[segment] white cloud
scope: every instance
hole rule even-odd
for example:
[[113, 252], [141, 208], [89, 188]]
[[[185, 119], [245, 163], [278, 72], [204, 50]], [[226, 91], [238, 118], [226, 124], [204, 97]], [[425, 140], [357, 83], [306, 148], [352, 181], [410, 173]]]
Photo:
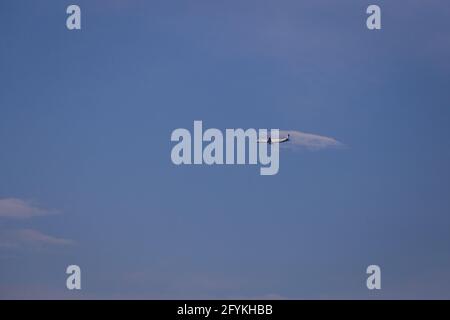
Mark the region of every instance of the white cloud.
[[54, 210], [50, 210], [39, 208], [34, 205], [30, 202], [15, 198], [6, 198], [4, 199], [0, 199], [0, 217], [6, 218], [21, 219], [31, 218], [31, 217], [47, 215], [56, 213]]
[[70, 245], [74, 243], [72, 240], [61, 238], [54, 237], [33, 229], [19, 229], [17, 230], [13, 230], [3, 231], [0, 237], [0, 247], [8, 248], [12, 248], [26, 246], [46, 246], [44, 245], [63, 246]]
[[280, 130], [280, 136], [282, 137], [290, 135], [290, 141], [281, 145], [283, 147], [287, 147], [293, 149], [300, 149], [317, 150], [333, 148], [340, 148], [344, 147], [344, 144], [335, 139], [331, 137], [324, 136], [292, 130]]
[[[72, 240], [51, 236], [34, 229], [26, 228], [21, 229], [5, 230], [0, 229], [0, 248], [7, 249], [34, 246], [63, 246], [73, 244]], [[21, 220], [38, 216], [48, 215], [57, 213], [57, 211], [40, 208], [36, 206], [31, 202], [16, 198], [5, 198], [0, 200], [0, 218], [4, 218], [17, 219]]]

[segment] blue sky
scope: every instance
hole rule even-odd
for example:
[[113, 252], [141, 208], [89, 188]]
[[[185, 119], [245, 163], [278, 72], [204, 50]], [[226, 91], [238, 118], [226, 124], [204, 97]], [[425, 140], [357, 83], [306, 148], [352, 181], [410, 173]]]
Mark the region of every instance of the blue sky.
[[[0, 6], [0, 298], [291, 298], [450, 298], [450, 169], [450, 90], [450, 6], [442, 1], [375, 1], [382, 8], [382, 31], [368, 31], [365, 25], [367, 1], [76, 1], [82, 11], [82, 31], [68, 31], [65, 26], [67, 1], [5, 1]], [[170, 133], [177, 128], [192, 128], [194, 120], [202, 120], [205, 128], [278, 128], [332, 138], [346, 147], [304, 148], [281, 148], [279, 174], [261, 177], [257, 166], [174, 166], [170, 159]], [[82, 271], [82, 291], [70, 293], [65, 286], [67, 265], [78, 264]], [[382, 291], [367, 291], [365, 270], [370, 263], [382, 266]]]

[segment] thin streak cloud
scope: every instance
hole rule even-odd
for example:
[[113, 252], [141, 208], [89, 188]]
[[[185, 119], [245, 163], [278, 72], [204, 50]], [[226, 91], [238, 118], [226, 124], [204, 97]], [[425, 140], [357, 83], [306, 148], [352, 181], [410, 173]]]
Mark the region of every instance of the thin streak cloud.
[[32, 218], [32, 217], [48, 215], [57, 213], [57, 211], [40, 208], [36, 206], [31, 202], [16, 198], [6, 198], [4, 199], [0, 199], [0, 218], [23, 219]]
[[25, 228], [26, 229], [21, 229], [5, 231], [1, 232], [3, 233], [0, 237], [0, 247], [7, 248], [14, 248], [26, 246], [63, 246], [75, 244], [72, 240], [60, 238], [45, 234], [38, 230]]

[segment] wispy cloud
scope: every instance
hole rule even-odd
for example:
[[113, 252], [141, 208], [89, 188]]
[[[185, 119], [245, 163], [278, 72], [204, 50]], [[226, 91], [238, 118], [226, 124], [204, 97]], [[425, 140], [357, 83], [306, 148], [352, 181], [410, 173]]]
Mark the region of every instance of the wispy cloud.
[[[18, 229], [4, 230], [0, 229], [0, 248], [6, 249], [36, 246], [42, 247], [47, 246], [61, 246], [70, 245], [75, 243], [71, 240], [52, 236], [31, 228], [22, 228]], [[44, 216], [58, 213], [58, 211], [41, 208], [37, 206], [30, 201], [23, 200], [18, 198], [5, 198], [0, 200], [0, 218], [9, 219], [22, 220], [39, 216]]]
[[58, 213], [54, 210], [51, 210], [40, 208], [36, 206], [31, 202], [16, 198], [7, 198], [3, 199], [0, 199], [0, 217], [6, 218], [19, 219], [24, 219], [33, 217], [38, 216], [48, 215]]
[[56, 237], [45, 234], [37, 230], [31, 229], [19, 229], [17, 230], [11, 230], [3, 231], [0, 237], [0, 246], [6, 248], [15, 248], [25, 246], [63, 246], [75, 244], [72, 240], [61, 238]]
[[290, 141], [282, 145], [284, 147], [295, 149], [320, 150], [324, 149], [337, 148], [342, 148], [346, 146], [334, 138], [320, 135], [302, 132], [294, 130], [280, 130], [280, 136], [282, 137], [290, 135]]

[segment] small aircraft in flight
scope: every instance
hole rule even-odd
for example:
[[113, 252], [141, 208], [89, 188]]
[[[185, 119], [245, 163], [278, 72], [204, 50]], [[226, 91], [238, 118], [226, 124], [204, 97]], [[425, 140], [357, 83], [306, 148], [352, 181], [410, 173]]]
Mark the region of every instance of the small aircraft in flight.
[[288, 133], [287, 136], [288, 137], [272, 139], [270, 136], [268, 138], [262, 139], [258, 139], [258, 143], [266, 143], [271, 144], [278, 143], [282, 143], [286, 142], [290, 140], [290, 136]]

